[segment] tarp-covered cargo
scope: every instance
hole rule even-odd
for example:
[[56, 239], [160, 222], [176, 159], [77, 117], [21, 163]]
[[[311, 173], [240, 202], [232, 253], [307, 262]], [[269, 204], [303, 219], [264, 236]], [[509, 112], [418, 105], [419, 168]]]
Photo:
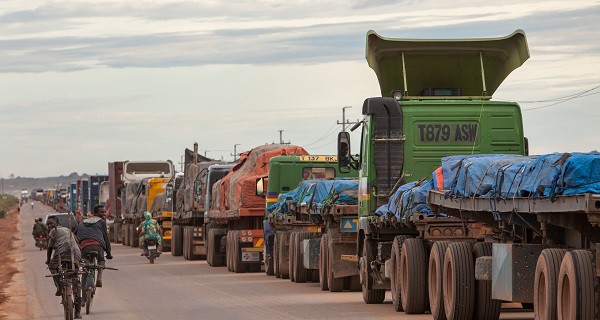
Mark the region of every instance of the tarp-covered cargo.
[[507, 155], [502, 154], [463, 156], [451, 156], [443, 158], [441, 162], [441, 167], [432, 173], [432, 179], [409, 183], [402, 186], [396, 191], [387, 204], [380, 207], [376, 210], [376, 214], [387, 218], [394, 216], [398, 219], [404, 221], [415, 213], [431, 214], [429, 208], [426, 203], [427, 191], [435, 189], [447, 191], [447, 197], [461, 198], [466, 197], [484, 197], [492, 199], [509, 199], [515, 197], [527, 197], [531, 198], [548, 197], [552, 200], [555, 196], [587, 193], [600, 194], [600, 153], [554, 153], [545, 155], [533, 156]]
[[277, 215], [290, 214], [290, 205], [301, 206], [318, 209], [335, 204], [344, 205], [357, 205], [358, 201], [358, 180], [352, 179], [333, 179], [329, 180], [319, 179], [303, 180], [297, 188], [287, 193], [280, 195], [276, 203], [268, 207], [268, 211]]
[[297, 146], [273, 144], [257, 147], [248, 152], [241, 155], [237, 165], [230, 170], [232, 171], [213, 186], [213, 193], [218, 187], [218, 200], [217, 207], [211, 207], [212, 217], [219, 218], [234, 218], [240, 216], [240, 209], [257, 209], [260, 215], [264, 214], [265, 199], [256, 195], [256, 183], [258, 179], [268, 174], [268, 167], [269, 161], [273, 156], [288, 155], [309, 155], [303, 148]]

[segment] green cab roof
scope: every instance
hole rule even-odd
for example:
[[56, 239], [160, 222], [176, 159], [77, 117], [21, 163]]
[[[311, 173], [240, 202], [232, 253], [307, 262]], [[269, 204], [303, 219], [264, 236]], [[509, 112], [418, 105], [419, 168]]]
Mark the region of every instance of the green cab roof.
[[508, 36], [496, 38], [466, 39], [398, 39], [381, 37], [374, 30], [367, 31], [366, 58], [370, 67], [375, 71], [379, 82], [382, 96], [390, 97], [393, 91], [400, 90], [403, 94], [405, 99], [422, 96], [422, 90], [428, 88], [461, 88], [461, 96], [489, 99], [508, 75], [514, 70], [522, 65], [529, 57], [529, 53], [525, 33], [521, 30], [517, 30]]

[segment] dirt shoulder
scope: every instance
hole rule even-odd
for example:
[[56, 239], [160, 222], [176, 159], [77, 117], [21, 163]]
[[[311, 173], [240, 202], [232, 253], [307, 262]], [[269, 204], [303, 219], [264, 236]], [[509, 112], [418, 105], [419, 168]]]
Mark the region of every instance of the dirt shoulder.
[[0, 220], [0, 319], [32, 319], [31, 314], [28, 314], [26, 297], [27, 293], [23, 271], [23, 241], [21, 237], [21, 220], [19, 215], [18, 206], [14, 206], [6, 215], [6, 218]]

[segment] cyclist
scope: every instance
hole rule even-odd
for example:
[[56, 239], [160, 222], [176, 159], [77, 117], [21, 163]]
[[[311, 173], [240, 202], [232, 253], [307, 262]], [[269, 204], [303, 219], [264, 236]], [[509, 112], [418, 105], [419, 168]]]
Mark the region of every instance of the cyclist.
[[[46, 222], [48, 229], [48, 236], [49, 240], [48, 244], [46, 265], [47, 264], [52, 274], [57, 274], [60, 266], [58, 262], [69, 262], [74, 264], [76, 270], [78, 267], [78, 263], [81, 258], [81, 252], [74, 236], [70, 229], [59, 225], [58, 217], [54, 216], [49, 216]], [[79, 283], [75, 295], [75, 318], [81, 318], [81, 288]], [[55, 296], [61, 296], [62, 294], [60, 280], [56, 275], [53, 279], [57, 289]]]
[[[111, 251], [111, 247], [107, 232], [107, 226], [105, 221], [99, 216], [101, 211], [101, 206], [96, 206], [93, 210], [91, 216], [79, 223], [75, 231], [75, 235], [79, 238], [80, 242], [79, 245], [84, 258], [88, 256], [90, 252], [95, 251], [98, 253], [98, 265], [105, 266], [105, 253], [108, 260], [112, 259]], [[96, 283], [96, 287], [102, 287], [102, 277], [103, 269], [98, 269]]]

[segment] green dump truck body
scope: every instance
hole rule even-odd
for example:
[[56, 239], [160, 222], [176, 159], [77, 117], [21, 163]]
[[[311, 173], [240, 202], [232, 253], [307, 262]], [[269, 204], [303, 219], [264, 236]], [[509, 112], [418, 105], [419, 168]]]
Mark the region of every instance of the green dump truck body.
[[363, 123], [359, 163], [360, 172], [359, 201], [359, 216], [372, 215], [377, 206], [384, 204], [397, 186], [407, 182], [427, 178], [439, 165], [440, 159], [446, 156], [492, 153], [527, 154], [520, 107], [515, 102], [491, 101], [491, 96], [507, 76], [529, 58], [529, 54], [524, 31], [518, 30], [508, 36], [500, 38], [441, 40], [399, 39], [383, 38], [373, 31], [367, 33], [366, 59], [376, 74], [380, 85], [382, 97], [366, 99], [363, 108]]

